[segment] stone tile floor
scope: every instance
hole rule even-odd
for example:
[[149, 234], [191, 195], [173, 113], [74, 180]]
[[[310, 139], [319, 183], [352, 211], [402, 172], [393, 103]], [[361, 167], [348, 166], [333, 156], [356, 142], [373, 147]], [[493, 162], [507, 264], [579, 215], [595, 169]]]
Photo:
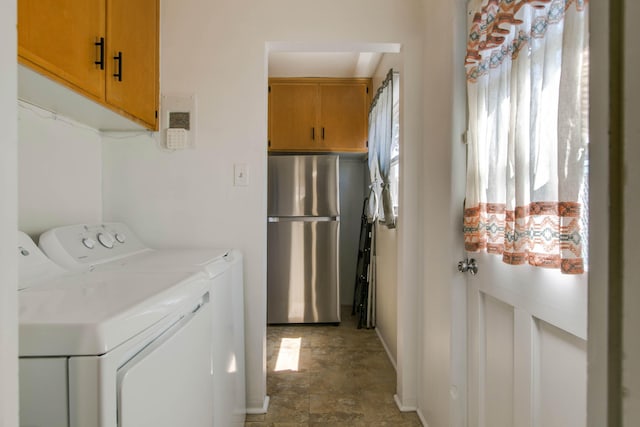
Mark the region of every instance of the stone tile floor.
[[393, 398], [396, 384], [396, 373], [375, 331], [356, 328], [356, 318], [351, 316], [350, 306], [344, 306], [342, 312], [342, 322], [340, 326], [324, 325], [299, 325], [267, 326], [267, 393], [270, 397], [268, 413], [259, 415], [247, 415], [245, 427], [293, 427], [312, 426], [359, 427], [392, 426], [405, 427], [422, 425], [415, 412], [403, 413], [398, 410]]

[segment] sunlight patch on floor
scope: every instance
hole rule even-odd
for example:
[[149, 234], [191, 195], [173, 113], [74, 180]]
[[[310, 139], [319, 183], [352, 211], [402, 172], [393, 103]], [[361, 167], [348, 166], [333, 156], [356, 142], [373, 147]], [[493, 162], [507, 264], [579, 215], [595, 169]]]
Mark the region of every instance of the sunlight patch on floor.
[[296, 338], [282, 338], [281, 341], [275, 368], [275, 372], [282, 371], [298, 371], [299, 367], [299, 362], [301, 343], [302, 337]]

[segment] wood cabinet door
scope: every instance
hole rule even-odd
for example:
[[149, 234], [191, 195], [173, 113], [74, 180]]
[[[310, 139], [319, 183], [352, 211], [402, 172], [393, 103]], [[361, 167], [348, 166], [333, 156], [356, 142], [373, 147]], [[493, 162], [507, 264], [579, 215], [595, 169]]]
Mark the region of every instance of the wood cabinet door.
[[269, 150], [284, 151], [317, 151], [321, 149], [321, 136], [317, 127], [317, 109], [318, 85], [314, 83], [271, 83], [269, 97]]
[[152, 128], [157, 130], [157, 115], [159, 90], [158, 53], [159, 9], [158, 0], [108, 0], [107, 31], [107, 62], [106, 101], [126, 115], [143, 122]]
[[333, 151], [346, 152], [367, 152], [367, 140], [369, 97], [367, 91], [367, 83], [361, 83], [325, 83], [320, 85], [320, 132], [323, 146]]
[[95, 45], [105, 34], [105, 0], [19, 0], [17, 4], [18, 8], [18, 55], [20, 62], [79, 91], [97, 99], [104, 99], [104, 70], [94, 63], [100, 59], [100, 47]]

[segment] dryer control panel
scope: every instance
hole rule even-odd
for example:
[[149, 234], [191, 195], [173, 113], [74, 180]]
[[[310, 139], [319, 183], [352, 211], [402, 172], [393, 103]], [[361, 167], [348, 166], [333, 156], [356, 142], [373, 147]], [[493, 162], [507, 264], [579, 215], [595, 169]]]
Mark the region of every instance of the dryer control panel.
[[39, 246], [47, 256], [58, 264], [70, 270], [84, 270], [89, 269], [94, 265], [112, 261], [149, 250], [131, 230], [124, 223], [104, 223], [96, 225], [79, 224], [51, 229], [40, 236]]

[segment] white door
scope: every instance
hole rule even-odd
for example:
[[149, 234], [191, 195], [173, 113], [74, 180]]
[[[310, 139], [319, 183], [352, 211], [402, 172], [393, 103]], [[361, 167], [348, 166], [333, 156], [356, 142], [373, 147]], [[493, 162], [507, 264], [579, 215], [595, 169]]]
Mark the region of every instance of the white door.
[[478, 266], [477, 275], [467, 277], [468, 367], [468, 426], [473, 427], [586, 427], [586, 397], [587, 275], [562, 275], [559, 271], [522, 265], [516, 266], [504, 264], [499, 256], [483, 253], [468, 253], [469, 258], [475, 258]]
[[513, 266], [502, 263], [501, 257], [488, 254], [469, 253], [478, 263], [478, 273], [467, 278], [468, 364], [468, 414], [469, 426], [486, 427], [586, 427], [587, 373], [587, 275], [562, 275], [559, 271], [533, 267], [527, 265]]
[[[561, 274], [559, 270], [521, 265], [507, 265], [499, 255], [467, 252], [466, 257], [475, 259], [478, 267], [477, 275], [467, 274], [467, 288], [466, 308], [456, 312], [466, 312], [467, 333], [467, 426], [472, 427], [587, 427], [587, 302], [588, 290], [587, 273], [580, 275]], [[473, 14], [471, 1], [467, 6], [469, 28]], [[454, 305], [459, 306], [454, 294]], [[453, 334], [465, 333], [460, 329]]]

